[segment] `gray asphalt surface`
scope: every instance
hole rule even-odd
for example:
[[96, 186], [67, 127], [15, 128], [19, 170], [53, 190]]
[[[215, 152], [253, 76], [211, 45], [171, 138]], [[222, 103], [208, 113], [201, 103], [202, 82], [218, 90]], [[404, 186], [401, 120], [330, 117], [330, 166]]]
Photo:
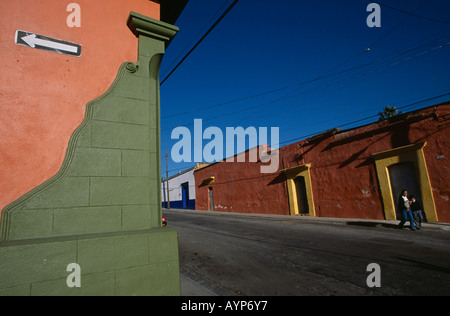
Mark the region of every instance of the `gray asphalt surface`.
[[[266, 296], [355, 295], [450, 295], [450, 226], [429, 224], [420, 231], [413, 232], [406, 228], [398, 230], [396, 222], [353, 220], [296, 218], [280, 216], [257, 216], [170, 210], [164, 212], [170, 226], [179, 231], [180, 268], [182, 277], [182, 295], [231, 296]], [[367, 280], [372, 271], [366, 271], [370, 263], [377, 263], [381, 269], [380, 278], [381, 288], [368, 288]]]

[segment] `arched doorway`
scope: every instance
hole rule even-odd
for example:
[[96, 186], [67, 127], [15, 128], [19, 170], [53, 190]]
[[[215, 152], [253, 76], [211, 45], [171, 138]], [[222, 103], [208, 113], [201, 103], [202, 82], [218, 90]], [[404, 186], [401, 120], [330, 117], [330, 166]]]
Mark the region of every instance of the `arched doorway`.
[[307, 164], [283, 170], [282, 172], [285, 173], [286, 177], [288, 191], [290, 212], [291, 216], [300, 215], [308, 215], [312, 217], [316, 216], [310, 172], [311, 164]]
[[388, 167], [390, 181], [392, 193], [394, 200], [394, 204], [396, 211], [397, 219], [400, 219], [399, 215], [398, 202], [397, 202], [403, 190], [407, 190], [409, 195], [413, 194], [417, 199], [422, 200], [420, 186], [419, 182], [416, 175], [417, 174], [415, 164], [412, 162], [404, 162], [402, 163], [395, 164]]
[[396, 209], [400, 192], [397, 190], [407, 189], [409, 194], [413, 194], [421, 198], [427, 220], [430, 222], [439, 222], [437, 214], [424, 152], [425, 143], [418, 144], [401, 147], [372, 155], [372, 157], [375, 161], [385, 215], [385, 220], [397, 220]]

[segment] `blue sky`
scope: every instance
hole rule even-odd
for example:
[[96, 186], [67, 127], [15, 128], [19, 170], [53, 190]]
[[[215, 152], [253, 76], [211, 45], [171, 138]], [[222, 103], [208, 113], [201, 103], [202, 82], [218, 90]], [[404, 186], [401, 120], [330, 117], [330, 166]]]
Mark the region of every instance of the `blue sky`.
[[[170, 156], [172, 148], [178, 141], [170, 139], [173, 129], [179, 126], [187, 126], [193, 132], [194, 119], [203, 119], [203, 128], [218, 127], [225, 132], [225, 127], [280, 127], [280, 147], [336, 127], [346, 129], [377, 121], [376, 117], [366, 118], [375, 115], [388, 105], [402, 107], [450, 92], [450, 0], [384, 0], [380, 1], [360, 0], [317, 0], [313, 1], [293, 0], [240, 0], [236, 6], [161, 87], [161, 129], [162, 169], [165, 176], [165, 151], [169, 151], [169, 176], [191, 167], [196, 163], [174, 163]], [[234, 0], [191, 0], [175, 25], [180, 28], [180, 32], [168, 48], [161, 67], [161, 82], [184, 55], [201, 37]], [[365, 11], [371, 2], [381, 6], [381, 28], [368, 28], [366, 21], [371, 12]], [[405, 112], [450, 100], [448, 96], [404, 108]]]

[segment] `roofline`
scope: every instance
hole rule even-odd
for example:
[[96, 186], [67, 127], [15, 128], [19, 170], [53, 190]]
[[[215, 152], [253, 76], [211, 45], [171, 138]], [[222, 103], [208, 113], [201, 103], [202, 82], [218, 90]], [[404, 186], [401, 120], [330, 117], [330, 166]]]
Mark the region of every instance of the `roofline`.
[[[337, 135], [349, 132], [355, 130], [365, 128], [374, 125], [378, 124], [381, 122], [388, 122], [384, 127], [393, 124], [398, 123], [397, 121], [393, 122], [388, 121], [396, 117], [392, 118], [388, 118], [383, 120], [380, 120], [362, 125], [347, 129], [333, 128], [323, 132], [321, 132], [315, 135], [284, 146], [283, 147], [291, 146], [292, 145], [299, 144], [306, 141], [307, 143], [317, 141], [315, 140], [321, 139], [328, 135]], [[434, 105], [427, 106], [413, 111], [404, 113], [398, 115], [398, 118], [404, 117], [406, 119], [410, 116], [424, 111], [433, 108], [437, 108], [443, 106], [450, 106], [450, 100]]]
[[[405, 120], [406, 119], [410, 116], [424, 111], [432, 108], [436, 108], [447, 105], [450, 105], [450, 99], [449, 101], [443, 102], [439, 104], [427, 106], [413, 111], [400, 114], [397, 115], [398, 117], [405, 116]], [[388, 118], [386, 119], [385, 119], [370, 123], [352, 128], [345, 130], [341, 130], [336, 133], [339, 134], [351, 131], [357, 129], [367, 127], [371, 125], [374, 125], [381, 122], [388, 121], [389, 123], [387, 125], [396, 123], [397, 122], [389, 122], [389, 120], [393, 118]]]
[[[329, 130], [319, 133], [311, 137], [289, 144], [278, 149], [281, 150], [286, 147], [299, 144], [306, 141], [308, 143], [323, 139], [333, 135], [341, 134], [349, 132], [355, 130], [364, 128], [369, 126], [378, 124], [384, 121], [389, 121], [389, 118], [382, 121], [378, 121], [359, 126], [345, 130], [342, 130], [338, 128], [333, 128]], [[450, 100], [436, 105], [432, 105], [409, 112], [400, 115], [406, 116], [405, 119], [412, 115], [413, 115], [419, 112], [422, 112], [428, 109], [441, 107], [442, 106], [450, 106]], [[193, 172], [195, 172], [226, 161], [227, 158], [224, 159], [211, 164], [203, 168], [198, 169]], [[248, 152], [253, 149], [257, 148], [259, 147], [253, 147], [231, 157], [236, 157], [243, 154]], [[397, 123], [398, 122], [393, 122], [383, 126], [385, 127], [389, 125]]]
[[176, 178], [187, 173], [196, 169], [195, 165], [194, 167], [192, 167], [186, 170], [182, 171], [179, 173], [172, 176], [167, 179], [164, 179], [164, 181], [171, 180]]

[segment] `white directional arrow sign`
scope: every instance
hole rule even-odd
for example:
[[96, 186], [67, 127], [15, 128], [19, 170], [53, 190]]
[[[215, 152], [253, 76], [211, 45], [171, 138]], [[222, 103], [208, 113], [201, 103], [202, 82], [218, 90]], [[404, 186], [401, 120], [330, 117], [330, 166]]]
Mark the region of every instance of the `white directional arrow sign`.
[[15, 40], [16, 44], [28, 47], [44, 50], [51, 51], [57, 53], [79, 57], [81, 56], [81, 45], [78, 44], [60, 40], [33, 33], [18, 30], [16, 33], [16, 37]]
[[68, 52], [77, 53], [78, 49], [76, 46], [66, 45], [68, 44], [63, 44], [48, 40], [45, 40], [37, 38], [35, 34], [34, 34], [23, 37], [22, 36], [22, 40], [26, 42], [30, 47], [34, 48], [37, 46], [36, 45], [53, 49], [58, 50], [66, 51]]

